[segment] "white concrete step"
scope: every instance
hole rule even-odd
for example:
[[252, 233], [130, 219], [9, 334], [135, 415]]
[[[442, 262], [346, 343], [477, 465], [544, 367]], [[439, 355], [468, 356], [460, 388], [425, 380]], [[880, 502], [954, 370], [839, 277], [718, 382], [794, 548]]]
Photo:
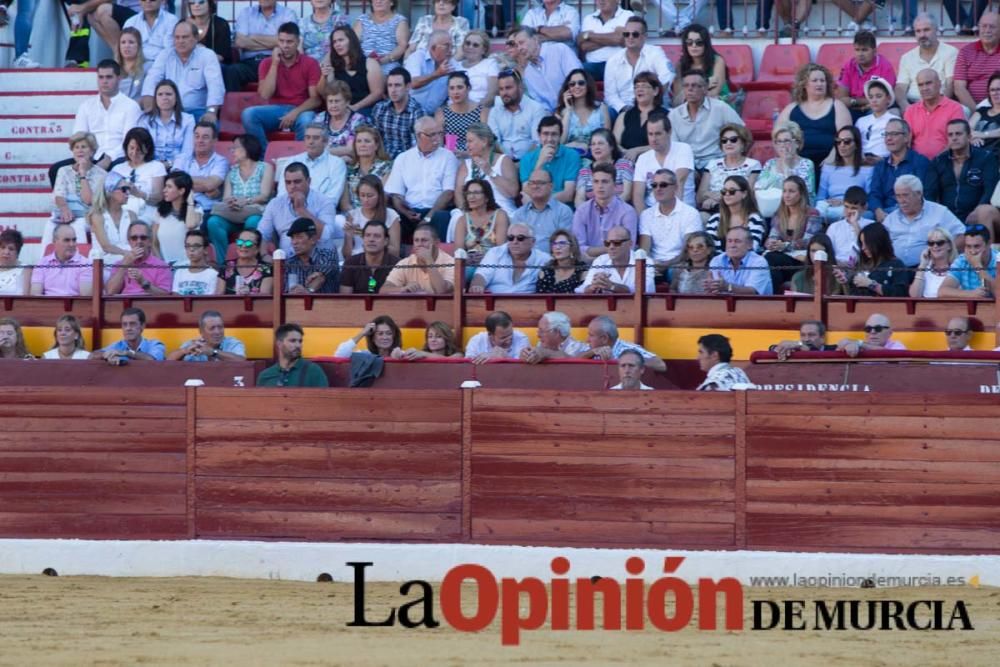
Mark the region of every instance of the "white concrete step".
[[96, 94], [96, 92], [69, 92], [42, 91], [38, 92], [0, 92], [0, 109], [5, 115], [38, 116], [47, 116], [53, 114], [75, 114], [81, 103]]
[[71, 157], [70, 149], [65, 141], [56, 139], [39, 140], [27, 139], [9, 139], [0, 141], [0, 164], [51, 164]]
[[25, 240], [33, 239], [37, 239], [41, 237], [45, 222], [50, 218], [50, 212], [43, 213], [0, 213], [0, 229], [5, 229], [9, 228], [18, 229], [25, 236]]
[[29, 139], [34, 138], [67, 140], [72, 133], [74, 114], [59, 114], [53, 113], [39, 116], [28, 116], [20, 114], [12, 115], [0, 115], [0, 141], [7, 139]]
[[39, 213], [51, 213], [54, 206], [54, 201], [50, 188], [21, 188], [14, 190], [0, 190], [0, 219], [13, 215]]
[[42, 188], [49, 187], [48, 171], [50, 164], [25, 164], [9, 165], [0, 165], [0, 190], [31, 188]]
[[90, 92], [96, 94], [97, 90], [96, 69], [55, 69], [41, 68], [39, 69], [16, 69], [0, 70], [0, 92], [33, 92], [41, 90]]

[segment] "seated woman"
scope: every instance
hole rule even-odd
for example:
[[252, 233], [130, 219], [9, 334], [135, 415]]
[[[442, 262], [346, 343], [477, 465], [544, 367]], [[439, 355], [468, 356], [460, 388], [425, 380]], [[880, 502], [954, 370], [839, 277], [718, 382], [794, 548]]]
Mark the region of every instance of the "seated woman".
[[492, 108], [497, 94], [499, 67], [496, 60], [489, 57], [490, 45], [490, 39], [486, 32], [481, 30], [472, 30], [466, 36], [463, 42], [461, 64], [469, 78], [471, 83], [469, 98], [475, 104], [483, 106], [487, 111]]
[[684, 250], [670, 270], [671, 279], [669, 291], [682, 294], [697, 294], [706, 293], [705, 282], [712, 277], [709, 267], [710, 260], [715, 256], [715, 240], [706, 232], [693, 232], [687, 235]]
[[881, 223], [872, 223], [862, 228], [858, 238], [861, 251], [861, 259], [853, 272], [838, 267], [834, 269], [834, 277], [839, 284], [846, 286], [850, 294], [858, 296], [878, 296], [905, 297], [908, 293], [910, 275], [902, 261], [895, 257], [892, 241], [888, 231]]
[[806, 249], [812, 236], [823, 230], [823, 219], [814, 208], [810, 207], [805, 183], [799, 176], [789, 176], [783, 184], [782, 198], [777, 211], [771, 222], [770, 232], [764, 246], [765, 250], [764, 257], [772, 268], [772, 284], [776, 292], [793, 274], [803, 263], [796, 258]]
[[381, 179], [374, 175], [370, 174], [362, 177], [357, 187], [356, 195], [360, 205], [344, 214], [344, 240], [342, 248], [343, 258], [364, 252], [362, 241], [363, 229], [368, 222], [375, 220], [384, 222], [389, 230], [389, 244], [387, 250], [390, 254], [399, 257], [400, 250], [401, 227], [398, 213], [387, 206], [387, 199]]
[[185, 234], [184, 243], [186, 258], [183, 266], [175, 266], [171, 292], [175, 294], [195, 296], [214, 295], [224, 290], [224, 284], [220, 285], [219, 274], [215, 269], [209, 266], [207, 257], [208, 239], [204, 232], [200, 229], [191, 229]]
[[456, 59], [461, 59], [464, 39], [470, 28], [469, 22], [465, 17], [453, 15], [458, 4], [456, 0], [436, 0], [433, 4], [433, 13], [426, 14], [419, 19], [413, 29], [405, 55], [408, 56], [419, 49], [427, 49], [432, 32], [439, 30], [448, 32], [452, 39], [453, 52]]
[[593, 78], [586, 70], [579, 68], [571, 71], [566, 78], [559, 93], [559, 104], [555, 113], [561, 118], [563, 126], [562, 144], [585, 153], [588, 149], [591, 136], [596, 129], [611, 129], [610, 116], [607, 105], [597, 99], [597, 89]]
[[490, 183], [497, 203], [509, 216], [513, 214], [517, 207], [515, 200], [521, 190], [516, 165], [510, 157], [503, 153], [492, 130], [485, 123], [477, 123], [470, 126], [466, 132], [466, 142], [468, 157], [460, 162], [456, 175], [455, 200], [456, 208], [463, 209], [465, 205], [464, 194], [464, 185], [472, 179], [483, 179]]
[[807, 251], [805, 266], [793, 275], [791, 281], [791, 291], [810, 295], [815, 293], [814, 266], [814, 257], [817, 252], [825, 252], [828, 259], [824, 261], [823, 267], [825, 290], [825, 295], [846, 294], [844, 286], [837, 282], [833, 273], [835, 255], [832, 240], [825, 233], [818, 233], [811, 238]]
[[336, 80], [344, 81], [351, 92], [348, 109], [370, 117], [372, 106], [383, 98], [384, 78], [378, 61], [363, 51], [357, 35], [352, 29], [343, 26], [333, 29], [330, 38], [330, 50], [328, 59], [321, 63], [322, 76], [316, 90], [324, 98], [330, 90], [329, 86]]
[[126, 160], [111, 168], [111, 172], [123, 176], [129, 189], [129, 197], [125, 207], [142, 220], [148, 219], [153, 213], [155, 205], [161, 200], [166, 170], [162, 162], [154, 159], [154, 144], [152, 136], [146, 128], [135, 127], [126, 133], [123, 144]]
[[836, 222], [844, 217], [843, 197], [847, 189], [854, 185], [861, 187], [867, 192], [870, 188], [873, 167], [864, 160], [861, 149], [861, 133], [854, 125], [842, 127], [838, 132], [835, 142], [835, 157], [825, 162], [822, 169], [816, 199], [816, 208], [826, 223]]
[[341, 26], [349, 27], [350, 23], [347, 16], [338, 12], [334, 0], [310, 0], [312, 10], [310, 16], [302, 18], [299, 22], [302, 36], [302, 49], [304, 53], [321, 63], [328, 59], [330, 47], [330, 36], [334, 29]]
[[494, 197], [492, 187], [485, 179], [471, 179], [464, 184], [462, 189], [464, 208], [458, 212], [455, 228], [455, 245], [464, 249], [469, 253], [468, 264], [471, 269], [478, 265], [486, 251], [505, 242], [509, 223], [508, 216], [498, 205]]
[[351, 91], [346, 82], [337, 80], [328, 84], [325, 99], [327, 108], [315, 118], [315, 122], [323, 125], [326, 131], [328, 143], [328, 151], [333, 155], [344, 158], [352, 156], [354, 151], [353, 145], [357, 131], [361, 126], [367, 124], [367, 119], [361, 114], [350, 110]]
[[726, 60], [713, 48], [710, 34], [704, 26], [697, 24], [690, 24], [680, 34], [679, 40], [682, 51], [678, 62], [677, 73], [673, 82], [673, 100], [680, 102], [683, 98], [681, 86], [684, 77], [690, 72], [699, 71], [704, 72], [708, 80], [707, 96], [718, 98], [732, 105], [736, 96], [730, 90]]
[[365, 326], [359, 333], [340, 344], [336, 349], [333, 356], [343, 358], [349, 358], [363, 338], [366, 342], [366, 349], [356, 350], [384, 357], [391, 357], [395, 351], [401, 348], [401, 330], [391, 317], [384, 314], [375, 318]]
[[575, 197], [576, 208], [593, 198], [592, 169], [593, 165], [606, 162], [613, 164], [616, 172], [615, 186], [616, 194], [629, 204], [632, 198], [632, 184], [634, 177], [634, 163], [626, 157], [618, 146], [613, 133], [607, 129], [601, 128], [593, 132], [589, 144], [589, 150], [591, 157], [583, 159], [583, 166], [577, 178]]
[[435, 112], [435, 118], [444, 130], [444, 146], [455, 153], [458, 158], [462, 159], [467, 156], [467, 132], [470, 127], [477, 124], [486, 124], [486, 113], [482, 106], [474, 104], [469, 97], [470, 81], [465, 72], [454, 72], [449, 75], [447, 80], [448, 98], [445, 104]]
[[740, 226], [748, 227], [753, 239], [753, 249], [756, 253], [761, 251], [765, 232], [768, 227], [759, 212], [753, 190], [750, 186], [748, 180], [742, 176], [730, 176], [725, 180], [722, 190], [722, 203], [718, 212], [711, 216], [705, 226], [705, 230], [713, 241], [714, 248], [719, 253], [725, 252], [725, 239], [730, 229]]
[[[187, 20], [195, 26], [199, 44], [213, 51], [221, 64], [226, 65], [232, 64], [232, 37], [229, 22], [217, 15], [217, 9], [216, 0], [187, 0], [188, 16]], [[303, 21], [301, 26], [304, 32], [307, 21]], [[314, 2], [314, 12], [316, 11]]]
[[56, 224], [72, 224], [79, 240], [86, 239], [87, 225], [86, 215], [94, 201], [94, 194], [99, 192], [107, 175], [105, 170], [93, 163], [92, 158], [97, 149], [97, 140], [92, 133], [78, 132], [72, 135], [68, 142], [73, 155], [73, 163], [60, 168], [57, 172], [53, 193], [55, 206], [52, 217], [45, 225], [42, 236], [42, 248], [46, 247], [52, 240]]
[[799, 128], [797, 152], [813, 163], [815, 170], [830, 155], [837, 129], [852, 124], [851, 113], [843, 102], [835, 98], [836, 84], [832, 75], [824, 66], [812, 62], [802, 66], [797, 73], [792, 92], [793, 101], [780, 112], [775, 125], [780, 126], [790, 121], [796, 123]]
[[940, 287], [948, 275], [950, 267], [957, 257], [958, 253], [950, 233], [942, 227], [935, 227], [927, 235], [927, 246], [921, 254], [919, 264], [912, 283], [909, 288], [909, 296], [916, 298], [937, 298]]
[[969, 121], [972, 131], [972, 145], [984, 148], [1000, 154], [1000, 72], [995, 72], [989, 79], [987, 87], [989, 107], [979, 107], [972, 116]]
[[154, 106], [153, 110], [140, 116], [137, 126], [148, 130], [153, 138], [155, 159], [163, 163], [167, 171], [182, 157], [190, 156], [193, 152], [193, 137], [195, 121], [192, 115], [183, 111], [183, 105], [176, 84], [167, 78], [157, 83], [154, 94]]
[[614, 126], [614, 135], [619, 145], [625, 152], [625, 156], [634, 163], [637, 157], [650, 149], [646, 128], [646, 123], [649, 113], [663, 107], [663, 89], [655, 74], [648, 72], [642, 72], [637, 74], [634, 80], [635, 104], [627, 108], [616, 118]]
[[32, 268], [28, 266], [19, 266], [19, 254], [24, 243], [22, 233], [15, 229], [5, 229], [0, 234], [0, 295], [29, 295], [30, 287]]
[[16, 319], [6, 317], [0, 319], [0, 359], [17, 359], [28, 360], [36, 358], [29, 353], [26, 346], [22, 329], [19, 323]]
[[105, 180], [102, 188], [96, 193], [92, 207], [88, 215], [88, 221], [95, 247], [100, 247], [104, 254], [105, 278], [110, 277], [111, 268], [118, 264], [131, 249], [127, 237], [128, 229], [136, 219], [135, 214], [123, 207], [128, 200], [129, 184], [119, 174], [109, 174]]
[[353, 30], [361, 42], [362, 52], [370, 55], [376, 59], [384, 76], [392, 70], [399, 65], [407, 47], [410, 35], [409, 23], [405, 17], [395, 12], [397, 4], [395, 0], [372, 0], [370, 13], [362, 14], [353, 25]]
[[263, 149], [258, 139], [252, 135], [244, 134], [234, 138], [231, 150], [233, 163], [224, 182], [222, 202], [213, 206], [211, 214], [206, 224], [214, 250], [217, 264], [221, 265], [227, 254], [230, 234], [240, 229], [255, 229], [262, 217], [263, 211], [271, 196], [274, 185], [274, 168], [272, 164], [263, 160]]
[[120, 66], [122, 75], [119, 81], [119, 92], [139, 103], [141, 96], [141, 92], [145, 76], [151, 64], [145, 61], [142, 50], [142, 35], [134, 26], [122, 29], [114, 55], [114, 59]]
[[414, 360], [434, 358], [460, 358], [464, 356], [461, 347], [457, 344], [455, 332], [449, 325], [440, 321], [436, 321], [429, 324], [425, 331], [425, 344], [422, 349], [411, 348], [404, 350], [399, 347], [393, 350], [391, 355], [393, 359], [404, 360]]
[[154, 252], [172, 266], [186, 264], [185, 238], [188, 231], [199, 228], [202, 222], [202, 211], [194, 202], [193, 181], [188, 173], [181, 171], [173, 171], [167, 175], [163, 189], [163, 199], [159, 203], [151, 219]]
[[748, 156], [753, 144], [752, 134], [744, 125], [728, 124], [721, 128], [719, 143], [724, 156], [708, 164], [707, 175], [702, 176], [696, 197], [699, 209], [704, 212], [710, 214], [717, 211], [722, 199], [721, 192], [725, 179], [732, 175], [737, 175], [745, 177], [753, 188], [762, 169], [759, 161]]
[[542, 270], [536, 283], [536, 293], [549, 293], [572, 294], [584, 282], [589, 266], [582, 258], [578, 242], [575, 236], [569, 230], [558, 230], [550, 236], [550, 254], [553, 258]]
[[63, 315], [58, 318], [54, 331], [54, 346], [42, 355], [42, 359], [85, 360], [90, 358], [90, 353], [86, 351], [84, 338], [78, 320], [72, 315]]
[[241, 230], [235, 242], [237, 259], [225, 262], [222, 274], [219, 279], [222, 284], [216, 292], [231, 295], [257, 295], [264, 296], [271, 295], [273, 290], [273, 273], [271, 265], [263, 261], [261, 251], [262, 236], [257, 228]]
[[341, 210], [349, 210], [357, 208], [361, 205], [357, 195], [357, 188], [363, 176], [372, 175], [380, 179], [384, 186], [392, 169], [392, 161], [386, 152], [381, 134], [377, 129], [364, 125], [357, 128], [354, 139], [352, 159], [347, 168], [347, 183], [340, 204]]
[[767, 161], [755, 184], [756, 195], [765, 216], [769, 217], [774, 214], [780, 201], [783, 183], [789, 176], [796, 175], [805, 180], [812, 201], [816, 191], [815, 168], [812, 161], [799, 155], [799, 149], [802, 144], [802, 130], [795, 122], [788, 122], [775, 125], [772, 131], [772, 140], [777, 156]]

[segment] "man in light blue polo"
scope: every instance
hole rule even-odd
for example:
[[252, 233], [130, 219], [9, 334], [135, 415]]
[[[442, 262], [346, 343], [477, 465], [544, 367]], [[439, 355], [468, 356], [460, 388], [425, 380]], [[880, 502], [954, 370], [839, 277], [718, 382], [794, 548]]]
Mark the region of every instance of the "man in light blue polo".
[[172, 352], [167, 356], [167, 360], [179, 360], [197, 362], [230, 361], [244, 361], [246, 357], [245, 344], [237, 338], [225, 335], [224, 321], [221, 313], [214, 310], [207, 310], [199, 317], [199, 337], [185, 342], [178, 350]]
[[534, 237], [532, 229], [527, 225], [515, 222], [508, 229], [506, 243], [494, 247], [486, 252], [470, 284], [469, 292], [473, 294], [488, 292], [499, 294], [534, 293], [537, 280], [542, 267], [551, 260], [551, 256], [547, 253], [534, 248]]
[[177, 85], [185, 111], [192, 114], [196, 122], [202, 120], [217, 122], [219, 109], [224, 101], [225, 91], [220, 64], [214, 51], [197, 43], [193, 25], [185, 21], [176, 23], [173, 32], [173, 48], [165, 49], [158, 55], [144, 81], [142, 92], [142, 107], [153, 108], [153, 96], [157, 84], [164, 79], [170, 79]]
[[575, 150], [561, 145], [563, 126], [561, 120], [555, 116], [546, 116], [538, 124], [538, 134], [541, 145], [523, 156], [519, 164], [519, 175], [521, 182], [526, 182], [535, 171], [543, 170], [551, 174], [555, 199], [570, 206], [574, 200], [576, 180], [581, 168], [580, 154]]
[[572, 70], [582, 68], [582, 64], [573, 50], [564, 43], [549, 41], [540, 43], [537, 33], [531, 28], [523, 26], [513, 37], [516, 47], [516, 55], [517, 65], [522, 74], [527, 94], [542, 104], [552, 113], [559, 105], [559, 92], [566, 78]]
[[336, 202], [311, 187], [311, 176], [307, 167], [298, 161], [286, 166], [283, 177], [286, 191], [270, 201], [265, 209], [258, 228], [265, 242], [275, 243], [290, 257], [294, 254], [289, 232], [296, 219], [305, 218], [314, 221], [319, 235], [319, 247], [329, 250], [339, 248], [343, 240], [343, 228], [333, 222], [336, 215]]
[[174, 162], [172, 169], [187, 172], [192, 178], [195, 201], [198, 206], [207, 216], [214, 204], [222, 202], [223, 188], [230, 166], [227, 160], [215, 151], [218, 133], [215, 123], [200, 120], [194, 129], [193, 153]]
[[427, 115], [432, 116], [444, 105], [447, 99], [447, 79], [449, 74], [463, 69], [459, 63], [452, 58], [453, 52], [452, 39], [447, 31], [439, 30], [433, 32], [430, 36], [427, 49], [416, 49], [404, 62], [404, 66], [412, 78], [410, 95], [420, 106]]
[[938, 296], [942, 298], [993, 298], [993, 283], [995, 279], [998, 253], [990, 246], [990, 233], [986, 225], [976, 224], [965, 228], [963, 254], [953, 262], [949, 273], [940, 287]]
[[519, 160], [527, 153], [538, 146], [537, 126], [540, 120], [548, 114], [544, 106], [524, 94], [524, 87], [520, 74], [517, 70], [509, 69], [500, 72], [498, 76], [498, 93], [488, 117], [488, 124], [503, 149], [512, 159]]
[[550, 248], [550, 237], [557, 231], [561, 230], [572, 233], [573, 210], [553, 197], [553, 186], [551, 174], [543, 169], [533, 172], [523, 184], [523, 194], [527, 196], [525, 203], [512, 214], [511, 222], [524, 224], [533, 230], [536, 249], [546, 253]]
[[961, 248], [965, 225], [946, 207], [925, 199], [923, 182], [917, 176], [911, 174], [899, 176], [895, 181], [894, 193], [899, 207], [886, 216], [883, 223], [890, 235], [896, 257], [909, 267], [919, 266], [921, 254], [927, 246], [926, 240], [930, 231], [937, 227], [943, 228], [953, 237], [956, 248]]
[[763, 257], [752, 251], [752, 237], [748, 228], [744, 226], [731, 228], [726, 236], [726, 249], [724, 253], [715, 256], [709, 263], [711, 276], [705, 280], [705, 289], [707, 293], [716, 294], [769, 295], [773, 293], [768, 262]]
[[134, 360], [149, 361], [163, 361], [165, 357], [165, 348], [163, 343], [157, 340], [144, 338], [143, 334], [146, 324], [146, 315], [142, 309], [131, 307], [123, 310], [120, 319], [123, 337], [120, 341], [91, 353], [90, 359], [102, 359], [112, 366], [125, 365]]

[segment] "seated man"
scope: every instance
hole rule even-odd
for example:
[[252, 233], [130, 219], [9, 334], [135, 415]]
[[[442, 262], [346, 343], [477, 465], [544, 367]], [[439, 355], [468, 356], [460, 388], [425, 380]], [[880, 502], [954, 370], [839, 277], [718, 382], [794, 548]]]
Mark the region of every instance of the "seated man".
[[579, 11], [570, 4], [561, 0], [544, 0], [541, 4], [529, 7], [524, 14], [521, 25], [533, 28], [536, 32], [538, 40], [542, 42], [560, 42], [572, 46], [581, 28], [581, 21]]
[[227, 159], [215, 151], [218, 135], [218, 130], [213, 122], [199, 121], [194, 129], [193, 154], [177, 158], [171, 167], [175, 170], [187, 172], [192, 177], [195, 202], [207, 218], [215, 204], [221, 203], [224, 185], [230, 166]]
[[644, 390], [653, 390], [653, 388], [642, 383], [641, 379], [645, 369], [645, 359], [639, 352], [632, 350], [626, 350], [618, 357], [618, 368], [620, 383], [610, 388], [613, 390], [623, 390], [627, 391]]
[[220, 284], [218, 272], [208, 264], [207, 254], [208, 240], [204, 232], [200, 229], [190, 229], [185, 235], [184, 245], [187, 262], [187, 266], [180, 266], [174, 270], [172, 292], [176, 294], [194, 296], [211, 295], [224, 292], [224, 282]]
[[128, 364], [130, 360], [157, 361], [164, 361], [165, 348], [162, 342], [152, 339], [147, 339], [142, 336], [146, 323], [146, 316], [143, 310], [136, 308], [125, 308], [120, 319], [123, 336], [121, 340], [100, 350], [96, 350], [90, 354], [90, 359], [102, 359], [112, 366], [118, 366]]
[[547, 171], [551, 177], [556, 200], [569, 205], [574, 201], [576, 180], [581, 168], [581, 160], [579, 152], [561, 145], [563, 129], [562, 121], [557, 116], [546, 116], [539, 121], [538, 127], [539, 147], [528, 152], [521, 159], [519, 165], [519, 176], [522, 182], [528, 181], [532, 173], [541, 170]]
[[264, 370], [257, 378], [257, 387], [329, 387], [328, 377], [319, 366], [302, 358], [303, 338], [304, 334], [301, 326], [294, 323], [286, 323], [277, 327], [275, 334], [275, 343], [278, 359], [277, 363]]
[[337, 202], [327, 197], [311, 187], [311, 174], [307, 166], [299, 162], [293, 162], [285, 168], [284, 175], [285, 194], [278, 195], [267, 204], [260, 222], [258, 228], [265, 242], [275, 243], [289, 256], [294, 254], [288, 232], [293, 222], [300, 218], [308, 218], [315, 223], [319, 237], [319, 246], [326, 249], [333, 249], [341, 246], [343, 235], [343, 228], [333, 223], [336, 213]]
[[386, 294], [411, 293], [434, 294], [451, 294], [454, 289], [454, 258], [438, 248], [439, 240], [435, 226], [428, 224], [420, 224], [413, 233], [413, 245], [411, 254], [396, 264], [386, 279], [379, 293]]
[[528, 94], [552, 113], [559, 105], [559, 92], [563, 83], [572, 70], [581, 68], [582, 64], [573, 49], [560, 42], [540, 41], [538, 33], [530, 27], [522, 27], [511, 35], [517, 48], [514, 54], [518, 69], [521, 73]]
[[712, 258], [709, 265], [713, 277], [706, 278], [704, 287], [707, 292], [713, 294], [744, 294], [769, 295], [773, 294], [768, 262], [763, 257], [752, 251], [752, 238], [750, 230], [746, 226], [732, 227], [726, 234], [726, 251]]
[[362, 234], [363, 252], [354, 254], [344, 261], [339, 290], [341, 294], [371, 294], [378, 293], [387, 279], [394, 265], [400, 262], [399, 258], [388, 252], [389, 236], [388, 230], [383, 222], [374, 220], [365, 224]]
[[533, 293], [542, 267], [552, 259], [549, 254], [535, 248], [534, 232], [528, 225], [521, 223], [510, 224], [507, 233], [507, 242], [492, 248], [486, 252], [476, 270], [469, 287], [469, 294], [480, 294], [488, 292], [500, 294]]
[[298, 18], [294, 10], [275, 0], [258, 0], [258, 2], [245, 5], [236, 18], [234, 34], [234, 45], [240, 52], [240, 61], [226, 67], [224, 73], [226, 90], [233, 92], [240, 91], [247, 84], [258, 80], [260, 61], [273, 54], [273, 50], [277, 45], [277, 33], [280, 26], [288, 22], [298, 22]]
[[[178, 17], [168, 11], [163, 0], [140, 0], [140, 12], [127, 19], [122, 28], [132, 28], [138, 31], [141, 37], [142, 53], [145, 62], [152, 63], [161, 52], [172, 45], [172, 32], [178, 21]], [[113, 53], [117, 50], [118, 40], [108, 43]]]
[[458, 166], [458, 162], [453, 153], [441, 146], [444, 133], [442, 125], [432, 117], [426, 116], [415, 120], [417, 146], [403, 152], [395, 159], [393, 168], [385, 187], [385, 191], [392, 207], [400, 215], [404, 242], [418, 224], [432, 222], [436, 225], [438, 239], [446, 232], [453, 198]]
[[800, 326], [800, 339], [795, 341], [783, 341], [769, 347], [769, 351], [778, 353], [779, 360], [784, 361], [797, 350], [810, 351], [835, 351], [837, 346], [825, 344], [826, 327], [823, 322], [816, 320], [805, 320]]
[[686, 72], [682, 80], [683, 102], [669, 112], [673, 140], [688, 144], [693, 152], [695, 169], [702, 171], [706, 170], [711, 162], [723, 157], [719, 138], [722, 128], [728, 124], [743, 126], [744, 122], [738, 113], [723, 100], [708, 95], [708, 82], [705, 72], [697, 69]]
[[600, 257], [608, 252], [605, 243], [608, 231], [617, 226], [623, 227], [629, 232], [631, 240], [638, 237], [638, 219], [635, 209], [623, 201], [615, 192], [616, 169], [610, 162], [592, 166], [592, 180], [594, 197], [577, 208], [573, 221], [573, 232], [579, 242], [581, 253], [590, 258]]
[[481, 364], [493, 359], [517, 359], [521, 357], [522, 352], [530, 347], [530, 341], [526, 335], [514, 329], [512, 318], [505, 311], [494, 311], [487, 316], [485, 322], [486, 331], [477, 333], [468, 340], [465, 356], [472, 360], [474, 364]]
[[538, 145], [537, 129], [539, 121], [548, 114], [546, 108], [530, 97], [524, 94], [524, 85], [517, 70], [502, 70], [498, 77], [498, 93], [488, 117], [488, 124], [496, 137], [498, 143], [512, 159], [519, 160]]
[[292, 224], [287, 233], [295, 254], [286, 262], [286, 279], [285, 292], [292, 294], [337, 293], [339, 280], [339, 257], [336, 249], [326, 249], [318, 247], [319, 239], [315, 222], [308, 218], [298, 218]]
[[[860, 257], [860, 249], [858, 245], [858, 239], [861, 229], [874, 221], [866, 216], [868, 200], [868, 196], [864, 188], [857, 186], [850, 186], [846, 191], [843, 198], [844, 218], [829, 225], [826, 233], [831, 239], [836, 256], [835, 260], [837, 264], [852, 265], [856, 263]], [[828, 261], [835, 261], [832, 257]]]
[[173, 29], [173, 47], [163, 50], [152, 64], [144, 80], [142, 91], [142, 106], [147, 109], [154, 108], [153, 97], [157, 84], [164, 79], [170, 79], [177, 85], [184, 111], [191, 114], [196, 122], [202, 120], [217, 123], [219, 109], [224, 101], [225, 91], [220, 63], [214, 51], [198, 43], [193, 24], [181, 20]]
[[588, 349], [579, 355], [580, 358], [597, 359], [608, 361], [613, 359], [617, 360], [624, 351], [629, 350], [637, 352], [642, 355], [647, 366], [658, 372], [666, 372], [666, 363], [659, 357], [636, 344], [626, 342], [620, 339], [617, 327], [613, 319], [605, 315], [600, 315], [591, 320], [588, 326]]
[[962, 223], [969, 224], [982, 224], [993, 230], [1000, 230], [1000, 212], [991, 203], [991, 198], [997, 186], [1000, 168], [996, 152], [990, 149], [972, 146], [971, 128], [967, 120], [963, 118], [949, 121], [946, 128], [948, 148], [931, 159], [924, 187], [926, 199], [946, 205]]
[[974, 225], [966, 228], [964, 238], [964, 247], [962, 255], [955, 259], [938, 292], [939, 298], [993, 298], [993, 284], [996, 274], [998, 253], [990, 246], [990, 231], [984, 225]]
[[550, 249], [549, 241], [552, 234], [560, 230], [572, 230], [573, 210], [554, 197], [552, 175], [543, 169], [533, 172], [523, 186], [524, 204], [512, 213], [511, 222], [523, 224], [531, 228], [535, 241], [535, 249], [548, 253]]
[[436, 30], [430, 35], [427, 49], [417, 49], [405, 59], [404, 66], [411, 76], [411, 96], [427, 116], [433, 116], [437, 110], [447, 102], [448, 94], [448, 75], [455, 71], [463, 71], [463, 66], [453, 59], [453, 49], [452, 38], [446, 30]]
[[199, 337], [188, 341], [182, 344], [181, 348], [172, 352], [167, 356], [167, 360], [179, 360], [197, 362], [220, 361], [243, 361], [247, 358], [244, 343], [233, 337], [225, 335], [223, 316], [220, 312], [213, 310], [207, 310], [199, 317]]
[[68, 224], [61, 224], [54, 230], [53, 245], [53, 252], [43, 258], [31, 274], [31, 294], [51, 296], [92, 296], [93, 270], [90, 261], [77, 252], [77, 233], [73, 226]]
[[[621, 225], [608, 230], [604, 242], [607, 252], [594, 260], [583, 282], [575, 291], [584, 294], [630, 294], [636, 292], [636, 256], [632, 247], [633, 243], [630, 231]], [[654, 276], [654, 266], [647, 266], [644, 277], [644, 289], [646, 293], [655, 293]]]
[[924, 182], [915, 175], [904, 175], [897, 178], [894, 189], [895, 197], [898, 203], [898, 208], [884, 218], [883, 224], [890, 235], [895, 256], [908, 267], [917, 267], [920, 262], [920, 256], [926, 247], [927, 235], [936, 227], [943, 227], [953, 238], [956, 248], [962, 248], [962, 238], [965, 228], [948, 207], [928, 200], [924, 196]]
[[671, 169], [660, 169], [655, 172], [650, 186], [652, 190], [655, 202], [653, 206], [644, 210], [639, 219], [639, 245], [650, 257], [651, 261], [648, 270], [655, 270], [657, 276], [665, 275], [668, 266], [682, 254], [688, 235], [694, 232], [703, 230], [703, 223], [698, 211], [685, 203], [678, 196], [678, 179]]
[[889, 319], [884, 315], [875, 313], [868, 318], [864, 327], [865, 335], [863, 340], [845, 338], [838, 342], [837, 349], [845, 352], [851, 357], [856, 357], [861, 350], [906, 350], [906, 346], [895, 340], [890, 340], [893, 332]]
[[970, 344], [973, 333], [971, 329], [969, 318], [965, 317], [953, 317], [948, 322], [944, 331], [946, 339], [947, 351], [972, 351], [973, 349]]
[[537, 346], [525, 348], [520, 354], [520, 358], [527, 363], [536, 364], [548, 359], [563, 358], [575, 358], [588, 349], [587, 345], [571, 337], [571, 322], [568, 316], [558, 311], [551, 311], [546, 313], [539, 319], [537, 331], [538, 341]]
[[384, 142], [386, 152], [390, 159], [394, 159], [400, 154], [414, 146], [416, 141], [414, 124], [417, 119], [426, 115], [417, 101], [413, 99], [410, 90], [412, 78], [409, 72], [403, 67], [397, 67], [388, 73], [386, 80], [386, 90], [387, 98], [376, 103], [372, 114], [373, 126], [380, 132]]
[[300, 32], [298, 24], [290, 21], [279, 26], [276, 46], [271, 55], [260, 62], [258, 92], [259, 96], [270, 104], [245, 108], [242, 112], [241, 121], [247, 133], [256, 137], [264, 149], [268, 145], [267, 133], [277, 131], [295, 131], [296, 139], [302, 142], [306, 127], [311, 123], [321, 102], [317, 89], [321, 74], [319, 63], [309, 56], [299, 52]]
[[286, 167], [292, 163], [297, 162], [307, 166], [310, 174], [310, 187], [335, 202], [340, 202], [347, 178], [347, 169], [343, 159], [328, 152], [326, 129], [321, 123], [310, 123], [304, 130], [305, 152], [277, 160], [276, 176], [277, 194], [285, 194], [284, 175]]
[[173, 276], [168, 264], [153, 254], [152, 241], [152, 230], [146, 222], [136, 221], [129, 226], [127, 239], [131, 249], [115, 267], [105, 287], [106, 295], [156, 295], [169, 294], [172, 288]]
[[942, 82], [937, 72], [930, 67], [918, 73], [916, 78], [922, 100], [909, 106], [902, 117], [910, 125], [913, 135], [913, 149], [931, 161], [948, 146], [947, 126], [951, 120], [964, 119], [965, 112], [962, 105], [942, 95]]
[[733, 352], [728, 338], [719, 334], [707, 334], [698, 339], [698, 360], [701, 370], [707, 373], [705, 380], [697, 387], [697, 391], [730, 391], [738, 384], [752, 384], [743, 370], [730, 364]]

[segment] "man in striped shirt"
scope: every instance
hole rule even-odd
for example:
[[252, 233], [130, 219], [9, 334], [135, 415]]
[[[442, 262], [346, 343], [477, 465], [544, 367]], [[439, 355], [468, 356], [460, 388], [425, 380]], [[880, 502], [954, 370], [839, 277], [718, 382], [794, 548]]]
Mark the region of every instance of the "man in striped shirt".
[[978, 103], [987, 98], [987, 87], [990, 76], [1000, 69], [1000, 15], [991, 11], [982, 15], [979, 21], [979, 40], [968, 44], [959, 51], [955, 67], [954, 80], [954, 92], [956, 99], [970, 110], [974, 111]]

